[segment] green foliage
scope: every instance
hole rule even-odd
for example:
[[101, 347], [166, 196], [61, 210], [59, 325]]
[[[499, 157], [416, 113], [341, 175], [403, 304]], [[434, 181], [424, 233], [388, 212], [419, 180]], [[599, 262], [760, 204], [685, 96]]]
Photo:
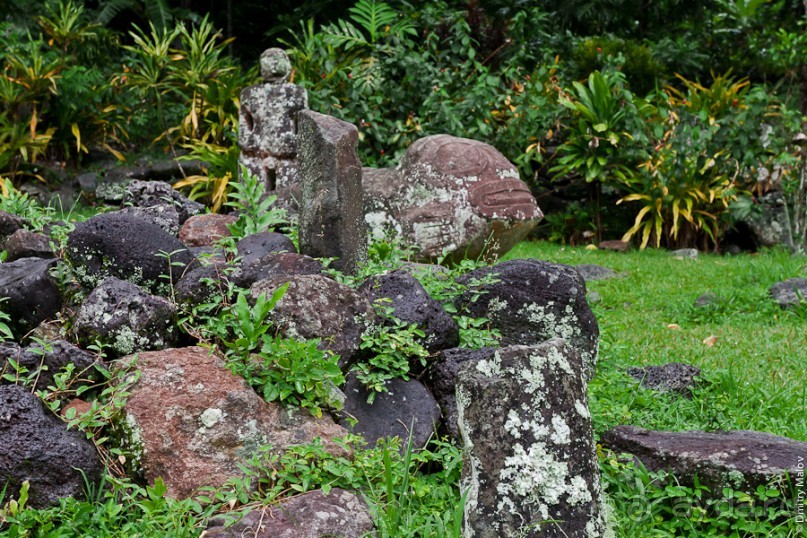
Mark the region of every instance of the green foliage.
[[173, 13], [166, 0], [143, 0], [142, 2], [137, 0], [106, 0], [101, 3], [101, 8], [97, 18], [98, 23], [105, 25], [109, 24], [120, 12], [127, 10], [133, 10], [140, 13], [148, 22], [160, 30], [164, 30], [169, 27], [173, 19]]
[[274, 195], [265, 195], [265, 184], [255, 175], [248, 172], [246, 168], [242, 166], [241, 171], [241, 181], [232, 184], [232, 190], [228, 196], [228, 200], [225, 204], [238, 213], [238, 220], [228, 226], [234, 240], [240, 239], [248, 235], [270, 231], [274, 231], [287, 223], [288, 219], [285, 210], [272, 207], [278, 197]]
[[428, 351], [421, 345], [426, 334], [414, 324], [407, 324], [394, 316], [394, 309], [385, 303], [389, 302], [382, 299], [375, 302], [374, 306], [378, 315], [391, 323], [373, 324], [362, 333], [362, 342], [359, 348], [368, 352], [369, 358], [361, 360], [353, 368], [357, 373], [357, 379], [369, 390], [368, 403], [372, 403], [377, 393], [387, 391], [386, 382], [398, 378], [407, 379], [410, 368], [410, 361], [418, 361], [425, 367]]
[[572, 57], [577, 64], [580, 76], [587, 77], [591, 72], [600, 71], [608, 67], [606, 59], [620, 57], [620, 67], [632, 91], [639, 95], [645, 95], [654, 89], [658, 84], [658, 80], [663, 78], [664, 69], [660, 62], [655, 59], [653, 51], [646, 45], [631, 39], [616, 38], [609, 36], [595, 36], [582, 39], [572, 53]]

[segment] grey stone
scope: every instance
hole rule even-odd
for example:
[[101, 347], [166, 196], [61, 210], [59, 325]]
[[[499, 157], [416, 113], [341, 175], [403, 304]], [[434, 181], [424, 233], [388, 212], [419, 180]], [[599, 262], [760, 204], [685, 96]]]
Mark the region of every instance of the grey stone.
[[630, 243], [625, 241], [617, 240], [607, 240], [599, 243], [598, 248], [605, 250], [611, 250], [619, 252], [626, 252], [630, 247]]
[[517, 168], [492, 146], [481, 142], [444, 135], [424, 137], [411, 145], [395, 170], [374, 171], [366, 169], [364, 184], [365, 217], [373, 238], [379, 239], [391, 234], [400, 237], [404, 245], [414, 248], [419, 261], [432, 261], [446, 255], [454, 259], [463, 258], [494, 257], [504, 254], [525, 237], [537, 224], [543, 216], [527, 185], [521, 181]]
[[627, 369], [627, 374], [640, 381], [643, 387], [656, 390], [677, 392], [686, 395], [690, 395], [697, 382], [696, 378], [702, 373], [699, 368], [683, 363], [669, 363], [661, 366], [633, 367]]
[[769, 292], [775, 302], [782, 308], [793, 307], [798, 305], [807, 303], [807, 278], [791, 278], [775, 284], [769, 290]]
[[[14, 343], [0, 343], [0, 374], [6, 373], [15, 374], [8, 359], [12, 359], [29, 371], [28, 375], [36, 374], [36, 389], [45, 389], [55, 383], [55, 376], [69, 364], [73, 365], [76, 378], [72, 384], [72, 388], [90, 384], [99, 377], [95, 368], [101, 368], [93, 355], [63, 340], [45, 342], [45, 346], [35, 343], [23, 348]], [[0, 384], [7, 382], [0, 378]]]
[[84, 498], [85, 481], [93, 487], [99, 487], [103, 467], [95, 447], [82, 432], [67, 429], [67, 425], [51, 412], [30, 390], [18, 385], [1, 385], [0, 391], [0, 484], [7, 485], [4, 502], [18, 498], [21, 485], [25, 480], [30, 483], [28, 506], [35, 508], [46, 508], [59, 505], [59, 499], [69, 497]]
[[74, 323], [74, 331], [79, 342], [85, 345], [94, 344], [98, 341], [109, 346], [108, 353], [112, 356], [120, 356], [146, 350], [163, 349], [172, 345], [177, 341], [178, 333], [174, 323], [176, 312], [175, 306], [164, 298], [148, 294], [133, 283], [110, 277], [93, 290], [82, 304]]
[[670, 251], [670, 255], [679, 258], [689, 258], [693, 259], [698, 257], [699, 253], [697, 249], [691, 248], [685, 248], [681, 249]]
[[247, 536], [254, 538], [361, 538], [372, 536], [373, 524], [371, 515], [365, 503], [354, 494], [338, 488], [333, 488], [327, 495], [317, 489], [288, 499], [279, 504], [252, 511], [232, 526], [225, 527], [224, 522], [225, 518], [214, 518], [204, 533], [205, 536], [216, 538], [243, 538]]
[[[373, 276], [365, 281], [357, 291], [366, 295], [372, 304], [382, 300], [381, 304], [392, 308], [392, 316], [407, 324], [414, 324], [426, 334], [424, 345], [430, 353], [445, 349], [456, 347], [459, 343], [459, 328], [455, 320], [448, 314], [440, 303], [431, 298], [421, 284], [409, 272], [397, 270], [386, 274]], [[412, 372], [416, 374], [421, 370], [419, 360], [409, 365]], [[385, 319], [387, 325], [395, 325], [391, 320]]]
[[478, 538], [553, 537], [596, 537], [605, 535], [605, 520], [592, 425], [586, 398], [586, 380], [582, 374], [583, 366], [576, 350], [561, 339], [554, 339], [537, 346], [513, 346], [497, 350], [492, 358], [464, 363], [457, 376], [457, 397], [460, 429], [465, 457], [461, 485], [462, 491], [468, 491], [465, 509], [465, 535]]
[[619, 276], [615, 270], [594, 264], [583, 264], [579, 265], [573, 266], [581, 275], [586, 282], [609, 279]]
[[697, 308], [705, 308], [712, 307], [718, 305], [721, 301], [720, 297], [714, 293], [708, 292], [701, 295], [694, 301], [693, 306]]
[[340, 357], [339, 362], [340, 367], [344, 372], [359, 358], [362, 336], [367, 326], [375, 322], [375, 313], [369, 301], [350, 288], [322, 275], [293, 275], [276, 277], [256, 282], [250, 289], [250, 295], [253, 301], [261, 294], [270, 297], [279, 287], [288, 282], [289, 286], [284, 295], [269, 315], [280, 334], [290, 338], [300, 337], [308, 339], [320, 338], [320, 349], [331, 351]]
[[[385, 384], [386, 392], [375, 393], [372, 404], [367, 402], [371, 394], [360, 382], [352, 372], [347, 378], [344, 392], [346, 399], [338, 422], [347, 429], [362, 436], [370, 446], [374, 446], [378, 440], [388, 437], [398, 437], [401, 441], [400, 449], [405, 451], [410, 435], [413, 449], [423, 449], [441, 423], [441, 411], [437, 402], [425, 386], [415, 379], [392, 379]], [[351, 424], [351, 418], [356, 420], [355, 426]]]
[[122, 359], [119, 364], [127, 368], [133, 361], [141, 374], [136, 384], [130, 388], [118, 429], [128, 464], [152, 485], [159, 476], [165, 481], [168, 496], [181, 498], [190, 497], [202, 486], [221, 487], [230, 479], [243, 477], [251, 458], [259, 456], [260, 447], [270, 445], [275, 455], [294, 445], [310, 443], [317, 437], [321, 438], [325, 449], [334, 456], [346, 456], [343, 450], [330, 441], [334, 438], [346, 436], [346, 431], [326, 416], [317, 420], [304, 410], [281, 407], [277, 402], [267, 403], [241, 378], [228, 371], [224, 357], [199, 346], [142, 353]]
[[299, 159], [301, 172], [302, 194], [299, 222], [299, 235], [300, 253], [315, 257], [337, 257], [333, 266], [347, 273], [355, 273], [367, 257], [367, 227], [364, 220], [361, 164], [357, 155], [358, 131], [355, 126], [332, 117], [305, 110], [298, 113], [297, 119], [300, 139], [300, 150]]
[[[599, 338], [599, 330], [596, 318], [586, 300], [586, 285], [579, 272], [572, 267], [538, 260], [520, 259], [503, 262], [492, 267], [484, 267], [468, 273], [459, 278], [457, 282], [469, 288], [455, 301], [458, 311], [474, 318], [488, 318], [492, 327], [500, 330], [502, 346], [514, 344], [533, 345], [555, 337], [563, 338], [577, 349], [583, 359], [587, 380], [592, 376], [596, 368]], [[473, 283], [492, 276], [497, 282], [481, 285]]]
[[284, 50], [277, 48], [269, 48], [262, 53], [260, 57], [260, 68], [262, 79], [268, 83], [284, 83], [288, 82], [291, 72], [291, 64], [288, 56]]
[[124, 205], [130, 203], [134, 206], [144, 208], [159, 206], [167, 206], [175, 210], [179, 216], [179, 225], [183, 224], [190, 217], [204, 212], [205, 208], [203, 204], [190, 200], [167, 183], [160, 181], [147, 181], [135, 180], [126, 186], [123, 201]]
[[53, 258], [55, 255], [51, 247], [49, 238], [42, 234], [36, 233], [23, 229], [19, 229], [8, 237], [5, 244], [5, 248], [7, 252], [6, 262], [10, 262], [22, 258]]
[[[171, 275], [170, 282], [176, 282], [194, 258], [176, 237], [169, 234], [156, 224], [131, 215], [112, 212], [97, 215], [77, 225], [68, 238], [66, 253], [73, 265], [76, 276], [84, 286], [93, 287], [110, 275], [145, 286], [154, 292], [166, 286], [169, 281], [165, 276]], [[165, 255], [171, 253], [170, 263]]]
[[668, 432], [650, 430], [633, 426], [617, 426], [601, 435], [601, 444], [619, 453], [629, 453], [638, 458], [649, 471], [668, 471], [683, 485], [692, 485], [696, 473], [700, 483], [718, 491], [726, 485], [739, 490], [750, 491], [788, 473], [791, 478], [798, 476], [800, 459], [807, 457], [807, 443], [800, 442], [766, 433], [750, 431], [734, 431], [714, 433], [699, 431]]
[[0, 245], [8, 237], [18, 230], [24, 227], [25, 224], [25, 220], [16, 215], [4, 211], [0, 211]]
[[587, 293], [587, 301], [589, 305], [593, 305], [598, 304], [602, 301], [602, 297], [601, 294], [595, 291], [591, 291]]
[[89, 172], [78, 175], [76, 179], [79, 185], [80, 189], [83, 193], [88, 194], [94, 195], [98, 184], [99, 176], [96, 172]]
[[50, 269], [56, 265], [57, 261], [52, 259], [30, 258], [23, 258], [15, 261], [0, 264], [0, 296], [8, 299], [0, 304], [0, 308], [11, 318], [8, 324], [15, 336], [19, 338], [45, 320], [53, 318], [62, 307], [63, 301], [61, 293], [54, 278], [50, 274]]

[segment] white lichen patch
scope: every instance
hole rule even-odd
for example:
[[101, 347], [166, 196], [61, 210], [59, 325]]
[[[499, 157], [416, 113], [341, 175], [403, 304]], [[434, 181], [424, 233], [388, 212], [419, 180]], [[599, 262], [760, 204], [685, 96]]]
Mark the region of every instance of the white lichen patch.
[[592, 501], [592, 497], [585, 480], [579, 476], [569, 476], [568, 464], [557, 459], [544, 443], [539, 441], [525, 449], [519, 442], [514, 446], [512, 455], [505, 458], [504, 465], [499, 474], [499, 482], [497, 486], [498, 510], [512, 510], [514, 505], [532, 505], [544, 519], [549, 518], [549, 507], [558, 504], [562, 499], [572, 506]]
[[572, 307], [568, 306], [564, 314], [561, 315], [554, 311], [551, 305], [541, 305], [536, 303], [532, 303], [524, 306], [519, 312], [519, 315], [526, 317], [531, 323], [541, 326], [550, 331], [555, 337], [562, 338], [569, 341], [576, 337], [580, 337], [582, 333], [579, 320]]
[[215, 408], [208, 408], [200, 415], [199, 419], [202, 425], [206, 428], [211, 428], [216, 425], [219, 421], [223, 419], [225, 414], [221, 409]]
[[575, 408], [579, 415], [586, 419], [590, 419], [590, 412], [586, 404], [576, 399], [575, 404]]
[[553, 430], [550, 439], [556, 444], [568, 444], [571, 442], [570, 435], [570, 428], [564, 419], [558, 415], [552, 416], [552, 428]]

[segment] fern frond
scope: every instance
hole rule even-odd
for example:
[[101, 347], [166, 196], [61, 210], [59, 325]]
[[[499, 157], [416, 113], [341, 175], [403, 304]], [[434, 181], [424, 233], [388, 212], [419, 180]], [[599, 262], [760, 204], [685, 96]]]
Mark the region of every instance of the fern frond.
[[97, 17], [96, 21], [103, 25], [108, 25], [122, 10], [133, 8], [135, 0], [109, 0], [104, 3], [102, 8]]

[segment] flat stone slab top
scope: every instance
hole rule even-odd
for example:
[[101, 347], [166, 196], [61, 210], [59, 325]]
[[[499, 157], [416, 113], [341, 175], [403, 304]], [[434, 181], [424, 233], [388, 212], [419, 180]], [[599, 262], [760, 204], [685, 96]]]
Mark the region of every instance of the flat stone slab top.
[[800, 461], [802, 473], [807, 453], [807, 443], [762, 432], [748, 431], [735, 431], [716, 433], [697, 431], [671, 432], [650, 430], [633, 426], [618, 426], [603, 434], [601, 441], [603, 445], [617, 452], [627, 452], [638, 458], [649, 471], [665, 470], [671, 473], [683, 484], [691, 484], [696, 472], [700, 482], [712, 488], [727, 485], [736, 488], [752, 489], [788, 472], [791, 477], [797, 477]]

